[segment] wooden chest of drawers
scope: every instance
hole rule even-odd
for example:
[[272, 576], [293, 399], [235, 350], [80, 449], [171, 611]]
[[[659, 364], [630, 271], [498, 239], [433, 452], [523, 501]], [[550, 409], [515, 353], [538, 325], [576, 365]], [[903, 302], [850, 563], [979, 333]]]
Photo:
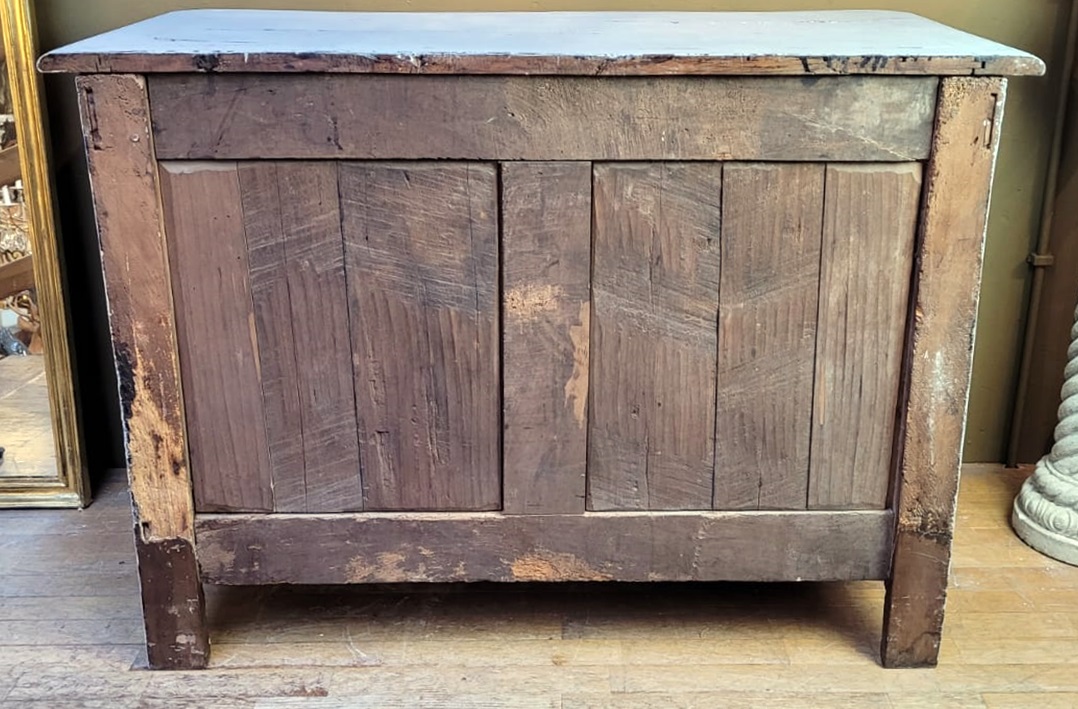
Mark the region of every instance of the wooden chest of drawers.
[[889, 588], [882, 656], [892, 667], [935, 663], [940, 634], [989, 194], [1007, 75], [1042, 72], [1033, 56], [899, 13], [402, 15], [194, 11], [162, 16], [46, 55], [43, 70], [76, 72], [101, 242], [126, 430], [150, 661], [154, 667], [202, 667], [209, 651], [200, 584], [615, 580], [886, 580]]

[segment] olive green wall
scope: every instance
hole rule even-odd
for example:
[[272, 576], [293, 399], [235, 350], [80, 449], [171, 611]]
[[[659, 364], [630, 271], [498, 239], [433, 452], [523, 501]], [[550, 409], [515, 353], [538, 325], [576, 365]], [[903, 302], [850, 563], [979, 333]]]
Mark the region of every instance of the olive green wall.
[[[714, 10], [888, 9], [911, 11], [945, 23], [1035, 53], [1049, 64], [1049, 77], [1012, 80], [990, 222], [966, 451], [967, 462], [1002, 461], [1013, 395], [1018, 345], [1023, 325], [1029, 273], [1025, 261], [1035, 237], [1058, 82], [1052, 75], [1059, 68], [1069, 3], [1065, 0], [817, 0], [811, 4], [789, 0], [591, 0], [584, 2], [564, 0], [407, 0], [403, 2], [388, 0], [230, 0], [223, 2], [188, 0], [137, 1], [133, 0], [38, 0], [37, 9], [41, 47], [47, 49], [169, 10], [200, 7], [404, 11], [498, 10]], [[71, 280], [79, 294], [77, 312], [84, 319], [76, 334], [86, 398], [95, 400], [87, 410], [91, 452], [106, 463], [117, 455], [116, 438], [106, 429], [96, 436], [92, 424], [106, 419], [116, 404], [109, 397], [113, 384], [99, 374], [107, 356], [107, 342], [99, 310], [100, 283], [94, 279], [95, 255], [92, 238], [88, 237], [88, 208], [69, 81], [50, 79], [49, 93], [63, 222], [66, 226]], [[86, 319], [98, 327], [87, 327]]]

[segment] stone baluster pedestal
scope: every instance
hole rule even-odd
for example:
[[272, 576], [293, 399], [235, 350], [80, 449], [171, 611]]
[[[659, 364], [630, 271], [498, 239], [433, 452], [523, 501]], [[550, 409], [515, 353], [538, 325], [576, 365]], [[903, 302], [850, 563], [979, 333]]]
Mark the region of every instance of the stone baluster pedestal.
[[1033, 548], [1049, 556], [1072, 565], [1078, 565], [1078, 310], [1076, 310], [1070, 343], [1057, 425], [1055, 429], [1055, 443], [1050, 453], [1039, 461], [1032, 476], [1026, 480], [1015, 500], [1012, 515], [1012, 524], [1019, 537]]

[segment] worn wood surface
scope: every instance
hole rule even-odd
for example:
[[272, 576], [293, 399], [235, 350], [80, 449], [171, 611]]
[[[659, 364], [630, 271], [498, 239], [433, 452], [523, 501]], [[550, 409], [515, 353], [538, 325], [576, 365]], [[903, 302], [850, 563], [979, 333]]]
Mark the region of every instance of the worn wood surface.
[[366, 509], [471, 510], [498, 509], [501, 504], [500, 473], [500, 401], [497, 191], [495, 167], [482, 164], [396, 163], [341, 163], [339, 170], [341, 209], [350, 302], [351, 332]]
[[[199, 561], [207, 581], [227, 584], [488, 581], [644, 581], [733, 580], [745, 581], [878, 579], [887, 575], [894, 519], [890, 511], [843, 512], [683, 512], [659, 513], [616, 512], [581, 515], [505, 515], [498, 513], [463, 513], [456, 515], [397, 513], [337, 515], [201, 515], [196, 518]], [[691, 554], [684, 544], [690, 538], [694, 544]]]
[[689, 164], [604, 164], [595, 166], [594, 189], [592, 365], [588, 443], [589, 510], [710, 509], [714, 463], [716, 333], [719, 293], [720, 232], [723, 166], [718, 163]]
[[208, 648], [201, 583], [194, 552], [193, 505], [169, 273], [156, 168], [154, 163], [149, 111], [144, 81], [135, 75], [78, 77], [77, 84], [88, 168], [90, 173], [110, 317], [110, 327], [122, 409], [128, 472], [134, 517], [134, 534], [142, 591], [149, 665], [160, 668], [199, 668], [206, 664]]
[[9, 186], [14, 184], [21, 176], [21, 169], [19, 151], [19, 147], [16, 143], [6, 148], [0, 150], [0, 186]]
[[259, 370], [259, 355], [248, 270], [248, 256], [236, 163], [160, 163], [162, 198], [176, 313], [178, 352], [183, 385], [195, 502], [199, 511], [271, 511], [273, 506], [270, 470]]
[[12, 261], [0, 264], [0, 300], [34, 287], [33, 256], [29, 254]]
[[915, 289], [914, 326], [909, 356], [910, 382], [896, 504], [896, 545], [885, 607], [885, 628], [882, 647], [884, 664], [895, 668], [937, 664], [947, 587], [959, 470], [968, 401], [986, 221], [1006, 88], [1006, 80], [954, 78], [942, 82], [933, 154], [927, 168]]
[[1042, 74], [1044, 63], [1029, 54], [907, 13], [868, 11], [758, 13], [612, 12], [467, 13], [351, 13], [196, 10], [170, 13], [54, 50], [39, 61], [42, 70], [77, 72], [325, 72], [596, 74], [959, 74]]
[[272, 467], [274, 510], [292, 512], [337, 512], [363, 509], [348, 305], [338, 192], [336, 163], [267, 162], [242, 164], [239, 169], [240, 191], [247, 244], [270, 463]]
[[528, 160], [790, 160], [909, 161], [927, 157], [937, 82], [932, 76], [882, 79], [867, 77], [804, 79], [747, 77], [735, 78], [594, 78], [290, 75], [244, 75], [219, 76], [165, 75], [149, 77], [157, 154], [166, 159], [269, 159], [280, 158]]
[[887, 506], [894, 429], [914, 244], [921, 190], [921, 164], [889, 165], [835, 165], [827, 166], [821, 266], [808, 498], [809, 509], [881, 509]]
[[0, 530], [8, 542], [0, 547], [0, 706], [4, 709], [141, 709], [190, 705], [218, 709], [247, 705], [413, 709], [420, 695], [426, 704], [463, 709], [583, 709], [666, 709], [672, 706], [754, 706], [872, 708], [1069, 709], [1078, 702], [1078, 677], [1072, 661], [1078, 648], [1078, 569], [1043, 556], [1024, 545], [1009, 529], [1008, 518], [1016, 490], [1030, 470], [964, 469], [954, 549], [953, 583], [940, 667], [930, 672], [894, 672], [877, 666], [883, 587], [879, 582], [760, 584], [702, 583], [640, 584], [468, 584], [414, 587], [206, 587], [213, 651], [206, 671], [142, 672], [139, 596], [130, 531], [130, 503], [121, 470], [103, 475], [92, 506], [83, 511], [31, 510], [0, 514]]
[[508, 163], [501, 166], [503, 435], [503, 509], [508, 513], [546, 514], [584, 512], [590, 355], [591, 221], [591, 164], [584, 162], [565, 163]]
[[714, 495], [714, 509], [805, 509], [807, 496], [810, 438], [825, 169], [823, 165], [742, 164], [725, 166], [723, 188], [722, 272], [719, 295], [716, 451]]

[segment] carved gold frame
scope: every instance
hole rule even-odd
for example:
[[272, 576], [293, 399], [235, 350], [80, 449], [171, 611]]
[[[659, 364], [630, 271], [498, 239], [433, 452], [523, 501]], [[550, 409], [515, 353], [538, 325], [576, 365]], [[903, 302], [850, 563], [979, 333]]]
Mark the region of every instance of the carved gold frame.
[[19, 155], [25, 200], [29, 214], [35, 285], [38, 296], [45, 348], [44, 356], [57, 461], [57, 478], [0, 477], [0, 507], [82, 507], [88, 502], [90, 489], [82, 449], [81, 434], [76, 406], [73, 368], [59, 254], [59, 240], [55, 222], [55, 206], [50, 173], [41, 76], [36, 72], [37, 45], [33, 0], [0, 0], [0, 19], [19, 148]]

